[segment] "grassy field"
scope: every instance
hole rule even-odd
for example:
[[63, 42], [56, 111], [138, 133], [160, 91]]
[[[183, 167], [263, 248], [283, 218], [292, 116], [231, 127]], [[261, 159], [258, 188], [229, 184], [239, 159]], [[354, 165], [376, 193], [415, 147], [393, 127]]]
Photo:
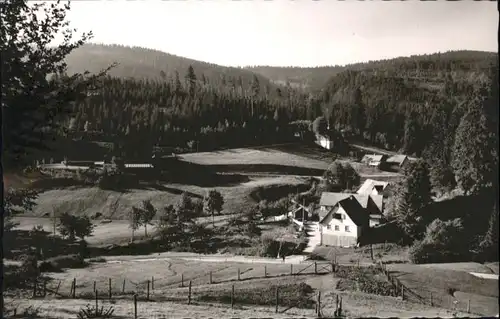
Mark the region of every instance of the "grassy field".
[[[48, 273], [53, 280], [47, 285], [53, 289], [61, 282], [59, 293], [65, 296], [69, 296], [72, 279], [76, 278], [77, 286], [77, 295], [87, 295], [92, 294], [95, 280], [98, 291], [108, 292], [110, 278], [112, 285], [113, 294], [121, 294], [125, 280], [125, 292], [137, 291], [143, 297], [146, 293], [148, 280], [154, 280], [154, 290], [156, 294], [166, 295], [166, 290], [180, 287], [183, 281], [186, 287], [191, 280], [193, 286], [203, 286], [210, 283], [210, 273], [212, 273], [212, 284], [231, 282], [241, 286], [253, 285], [255, 280], [263, 279], [267, 277], [272, 278], [290, 275], [290, 265], [279, 263], [264, 263], [212, 262], [188, 259], [189, 257], [179, 258], [163, 258], [155, 260], [142, 258], [93, 263], [88, 267], [81, 269], [69, 269], [61, 273]], [[310, 262], [302, 265], [294, 265], [292, 271], [296, 273], [303, 270], [299, 276], [294, 276], [295, 280], [309, 274], [314, 273], [314, 267]], [[330, 272], [330, 267], [318, 267], [318, 272]], [[240, 272], [240, 281], [238, 281], [238, 268]]]
[[[338, 279], [331, 275], [305, 276], [296, 277], [286, 276], [275, 278], [262, 278], [237, 282], [216, 283], [211, 285], [202, 282], [198, 285], [193, 286], [192, 293], [193, 304], [187, 306], [187, 288], [173, 287], [169, 289], [155, 281], [155, 287], [151, 291], [152, 302], [138, 301], [138, 312], [139, 318], [195, 317], [203, 318], [218, 317], [260, 317], [289, 318], [300, 317], [315, 318], [314, 309], [280, 306], [278, 313], [274, 313], [274, 303], [259, 306], [236, 303], [235, 308], [231, 309], [227, 303], [223, 304], [214, 302], [201, 302], [202, 296], [227, 293], [231, 290], [231, 286], [235, 284], [235, 296], [238, 301], [238, 294], [248, 290], [263, 291], [273, 286], [283, 286], [299, 283], [305, 283], [315, 290], [322, 292], [322, 315], [328, 317], [333, 316], [336, 294], [342, 296], [344, 314], [349, 317], [452, 317], [453, 314], [466, 317], [465, 313], [451, 311], [420, 304], [405, 302], [393, 297], [384, 297], [358, 292], [341, 292], [334, 290]], [[50, 300], [6, 299], [6, 304], [11, 308], [15, 306], [19, 308], [18, 313], [30, 305], [39, 309], [41, 315], [50, 315], [50, 318], [74, 318], [79, 308], [83, 307], [87, 304], [94, 304], [91, 292], [88, 300], [76, 299], [55, 299], [49, 294]], [[100, 305], [115, 307], [115, 314], [121, 318], [130, 318], [133, 314], [133, 305], [129, 297], [123, 300], [116, 295], [112, 301], [106, 300], [107, 281], [97, 286], [98, 291], [102, 291]], [[172, 271], [178, 268], [194, 268], [195, 272], [215, 266], [211, 263], [198, 262], [189, 266], [184, 262], [176, 261], [176, 265], [171, 266]], [[87, 279], [77, 280], [77, 293], [87, 287], [79, 283]], [[60, 292], [67, 291], [70, 287], [61, 285]], [[312, 293], [307, 299], [315, 300], [316, 293]], [[121, 285], [117, 285], [116, 290], [121, 290]], [[157, 301], [171, 299], [177, 301]], [[97, 269], [86, 274], [95, 273]], [[112, 271], [106, 269], [106, 274]]]
[[[109, 190], [104, 190], [94, 187], [54, 189], [41, 193], [33, 212], [34, 216], [50, 215], [54, 211], [92, 215], [99, 211], [104, 217], [112, 219], [125, 219], [132, 206], [140, 204], [142, 200], [150, 200], [155, 207], [161, 208], [174, 203], [184, 191], [194, 199], [201, 199], [210, 188], [206, 188], [193, 185], [175, 184], [164, 184], [155, 189], [137, 189], [124, 192], [120, 192]], [[245, 208], [253, 207], [256, 203], [249, 195], [259, 187], [269, 187], [286, 185], [293, 186], [305, 185], [305, 178], [289, 176], [282, 177], [268, 177], [252, 178], [247, 182], [236, 185], [216, 188], [223, 194], [225, 202], [223, 209], [223, 214], [231, 214]]]
[[[313, 252], [314, 255], [316, 255], [325, 260], [336, 261], [343, 264], [355, 262], [366, 263], [372, 263], [370, 248], [370, 246], [363, 246], [357, 249], [349, 248], [335, 247], [317, 246]], [[404, 247], [400, 247], [393, 244], [374, 244], [372, 246], [374, 259], [383, 261], [385, 263], [404, 263], [409, 262], [408, 249]]]
[[[499, 313], [498, 300], [499, 291], [498, 284], [498, 280], [485, 279], [476, 277], [465, 271], [452, 270], [452, 266], [443, 267], [403, 264], [392, 264], [388, 266], [388, 270], [395, 276], [412, 292], [408, 294], [410, 299], [418, 299], [430, 303], [432, 298], [433, 304], [445, 307], [455, 307], [462, 310], [467, 308], [469, 301], [471, 312], [473, 313], [490, 316], [493, 316]], [[470, 264], [465, 268], [463, 264], [457, 264], [456, 269], [470, 269]]]
[[380, 171], [380, 170], [346, 158], [339, 158], [332, 152], [315, 145], [286, 144], [270, 147], [248, 148], [243, 148], [209, 152], [205, 152], [184, 154], [179, 156], [182, 160], [196, 164], [209, 166], [219, 171], [232, 172], [256, 172], [279, 173], [293, 175], [321, 176], [331, 163], [336, 159], [343, 161], [349, 161], [361, 176], [373, 176], [384, 179], [396, 178], [400, 177], [400, 174]]
[[[131, 238], [131, 230], [129, 227], [128, 221], [124, 220], [114, 220], [109, 223], [104, 223], [96, 222], [93, 234], [91, 237], [87, 237], [86, 240], [89, 244], [95, 245], [127, 243]], [[51, 233], [53, 232], [53, 221], [51, 218], [35, 217], [17, 217], [13, 220], [20, 223], [16, 229], [30, 231], [34, 226], [41, 225], [45, 231]], [[215, 225], [218, 226], [225, 223], [231, 216], [222, 215], [224, 216], [215, 216]], [[139, 240], [144, 238], [144, 229], [142, 228], [135, 232], [134, 239]], [[209, 227], [212, 222], [212, 217], [204, 217], [199, 219], [200, 222], [206, 222]], [[154, 226], [148, 226], [148, 233], [151, 234], [154, 230]]]

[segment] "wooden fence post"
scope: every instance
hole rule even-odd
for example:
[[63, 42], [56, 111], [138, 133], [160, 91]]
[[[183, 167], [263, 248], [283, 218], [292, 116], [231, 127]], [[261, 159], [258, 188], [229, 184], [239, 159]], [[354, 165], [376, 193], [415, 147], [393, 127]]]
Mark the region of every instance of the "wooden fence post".
[[95, 293], [96, 289], [96, 281], [93, 281], [93, 290]]
[[148, 280], [147, 283], [147, 299], [149, 302], [150, 294], [150, 280]]
[[401, 285], [401, 295], [403, 301], [404, 299], [404, 287], [405, 286]]
[[154, 291], [154, 276], [152, 276], [151, 281], [151, 290]]
[[276, 287], [275, 304], [275, 313], [278, 313], [279, 299], [279, 286]]
[[137, 319], [137, 294], [134, 294], [133, 300], [134, 304], [134, 319]]
[[43, 284], [43, 296], [46, 297], [47, 291], [47, 279], [44, 279]]
[[237, 280], [240, 281], [240, 268], [238, 268], [237, 271]]
[[432, 292], [430, 292], [430, 305], [433, 306], [433, 301]]
[[74, 278], [73, 281], [73, 285], [72, 298], [75, 299], [76, 299], [76, 278]]
[[108, 281], [108, 289], [109, 299], [112, 299], [112, 289], [111, 282], [111, 278], [109, 278]]
[[184, 287], [184, 276], [182, 272], [181, 277], [181, 287]]
[[314, 273], [317, 274], [317, 262], [314, 262]]
[[36, 298], [37, 292], [37, 280], [35, 277], [33, 285], [33, 298]]
[[471, 304], [470, 299], [468, 299], [467, 306], [467, 313], [470, 313], [470, 302]]
[[188, 305], [191, 304], [191, 295], [192, 283], [190, 279], [189, 283], [188, 294]]
[[264, 265], [264, 277], [267, 277], [267, 267], [268, 266]]
[[290, 275], [293, 276], [293, 264], [290, 264]]
[[61, 283], [61, 281], [60, 279], [57, 287], [54, 293], [54, 296], [56, 296], [60, 287]]
[[339, 314], [337, 315], [341, 316], [342, 314], [342, 297], [340, 297], [339, 308]]
[[210, 271], [209, 277], [210, 275], [209, 282], [211, 285], [212, 283], [212, 271]]
[[336, 299], [335, 312], [335, 316], [338, 316], [339, 302], [339, 296], [340, 295], [336, 294]]
[[99, 291], [95, 290], [95, 307], [96, 307], [95, 312], [96, 318], [98, 315], [98, 292]]
[[123, 279], [122, 288], [122, 293], [125, 293], [125, 287], [126, 281], [127, 280]]
[[234, 308], [235, 298], [235, 287], [233, 283], [232, 287], [231, 296], [231, 306], [232, 310]]
[[317, 302], [317, 317], [321, 317], [321, 291], [318, 291]]

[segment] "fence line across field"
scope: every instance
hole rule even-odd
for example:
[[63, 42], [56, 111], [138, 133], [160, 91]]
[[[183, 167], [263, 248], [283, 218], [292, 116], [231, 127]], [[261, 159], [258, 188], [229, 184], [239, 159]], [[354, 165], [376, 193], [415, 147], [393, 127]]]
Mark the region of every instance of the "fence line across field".
[[[50, 289], [54, 295], [62, 295], [62, 292], [68, 284], [70, 287], [70, 296], [76, 296], [76, 291], [85, 292], [93, 292], [97, 289], [102, 292], [105, 291], [117, 294], [140, 290], [146, 290], [148, 285], [152, 293], [156, 286], [162, 290], [171, 288], [184, 287], [190, 280], [198, 285], [235, 282], [256, 279], [276, 278], [286, 276], [310, 275], [314, 274], [321, 275], [334, 272], [336, 265], [332, 263], [320, 262], [310, 262], [312, 263], [298, 265], [290, 264], [289, 268], [282, 264], [284, 267], [278, 271], [270, 265], [265, 265], [241, 267], [234, 267], [230, 266], [189, 276], [185, 276], [183, 273], [172, 276], [158, 277], [152, 276], [138, 282], [135, 282], [125, 277], [110, 279], [112, 278], [90, 281], [86, 280], [83, 286], [74, 278], [69, 281], [55, 280], [57, 286]], [[260, 274], [259, 269], [264, 271], [262, 275], [244, 276], [250, 271], [256, 271]], [[217, 278], [221, 271], [226, 279]], [[228, 276], [228, 270], [232, 270], [234, 274]], [[54, 286], [54, 281], [52, 281], [52, 286]]]
[[389, 271], [387, 269], [387, 265], [379, 261], [378, 267], [399, 294], [402, 299], [423, 304], [426, 304], [432, 307], [434, 306], [456, 311], [459, 311], [477, 315], [483, 315], [471, 310], [471, 300], [461, 301], [450, 295], [446, 301], [431, 292], [433, 291], [428, 290], [426, 295], [422, 296], [411, 289]]
[[[307, 300], [311, 301], [314, 305], [314, 312], [316, 317], [320, 318], [324, 316], [324, 310], [327, 305], [321, 300], [322, 292], [318, 291], [317, 293], [311, 295]], [[95, 300], [95, 306], [96, 316], [98, 315], [99, 307], [99, 302], [101, 307], [110, 302], [112, 298], [96, 289], [94, 290], [92, 295], [86, 296], [89, 301]], [[284, 305], [282, 303], [282, 298], [280, 294], [281, 287], [276, 285], [274, 292], [275, 296], [273, 306], [275, 313], [284, 313], [296, 306]], [[139, 293], [133, 293], [132, 298], [134, 318], [137, 319], [140, 312], [139, 302], [149, 301], [149, 293], [146, 299], [140, 298]], [[198, 302], [194, 303], [192, 299], [193, 294], [191, 281], [189, 281], [186, 288], [188, 290], [188, 294], [186, 297], [177, 299], [178, 302], [183, 301], [190, 305], [199, 304]], [[230, 293], [230, 302], [220, 302], [224, 304], [228, 303], [232, 310], [238, 302], [237, 293], [235, 289], [235, 284], [232, 283]], [[338, 317], [342, 316], [342, 297], [337, 294], [334, 294], [336, 302], [333, 316]], [[75, 280], [72, 280], [72, 293], [74, 293], [74, 287]], [[113, 303], [108, 304], [112, 307]], [[328, 314], [327, 317], [331, 317]]]
[[[69, 298], [88, 297], [99, 291], [103, 298], [111, 299], [128, 296], [133, 294], [140, 298], [145, 297], [147, 301], [153, 296], [158, 297], [172, 289], [185, 288], [189, 285], [194, 287], [215, 284], [243, 282], [247, 280], [273, 278], [288, 276], [315, 275], [323, 275], [329, 273], [335, 273], [338, 266], [363, 266], [358, 263], [332, 263], [321, 261], [296, 264], [250, 264], [239, 267], [229, 266], [196, 274], [184, 275], [184, 273], [161, 277], [149, 276], [138, 282], [134, 282], [124, 277], [114, 279], [110, 278], [91, 281], [85, 281], [84, 285], [79, 284], [76, 278], [64, 281], [58, 280], [52, 281], [48, 287], [48, 280], [39, 281], [33, 287], [33, 297], [44, 297], [48, 294], [57, 297]], [[420, 295], [405, 285], [394, 274], [387, 270], [387, 265], [379, 262], [378, 267], [395, 289], [397, 295], [404, 300], [474, 314], [479, 314], [474, 311], [470, 300], [466, 301], [455, 300], [452, 296], [447, 300], [443, 300], [431, 291], [425, 295]], [[245, 276], [248, 272], [256, 271], [260, 276]], [[183, 299], [171, 297], [172, 301], [179, 301]], [[281, 269], [277, 270], [275, 265], [282, 265]], [[218, 277], [222, 273], [224, 279]], [[234, 274], [228, 276], [228, 271]]]

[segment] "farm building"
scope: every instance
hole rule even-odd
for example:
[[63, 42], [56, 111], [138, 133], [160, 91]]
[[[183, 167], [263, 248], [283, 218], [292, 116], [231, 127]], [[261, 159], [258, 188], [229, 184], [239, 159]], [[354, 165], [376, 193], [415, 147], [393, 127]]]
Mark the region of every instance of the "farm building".
[[409, 160], [408, 156], [404, 155], [395, 155], [386, 159], [385, 164], [388, 167], [400, 168], [404, 168], [409, 162]]
[[370, 227], [370, 214], [361, 205], [354, 195], [351, 195], [339, 201], [325, 213], [321, 215], [319, 225], [321, 236], [321, 245], [348, 247], [356, 246], [362, 233]]
[[369, 166], [378, 167], [387, 159], [387, 155], [383, 155], [369, 154], [371, 155], [366, 155], [362, 158], [361, 162]]
[[356, 194], [373, 195], [381, 195], [387, 198], [385, 190], [389, 184], [388, 182], [372, 180], [373, 179], [367, 179], [358, 190]]

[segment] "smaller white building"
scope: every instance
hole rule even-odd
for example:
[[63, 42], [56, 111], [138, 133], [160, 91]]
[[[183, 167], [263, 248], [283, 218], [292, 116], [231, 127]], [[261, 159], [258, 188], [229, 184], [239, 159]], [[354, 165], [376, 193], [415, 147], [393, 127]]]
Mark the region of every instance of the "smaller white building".
[[333, 149], [333, 142], [329, 137], [321, 135], [317, 135], [317, 143], [324, 148], [329, 150]]
[[385, 193], [384, 191], [389, 184], [390, 183], [382, 181], [378, 181], [371, 179], [367, 179], [358, 190], [356, 194], [371, 195], [384, 195]]

